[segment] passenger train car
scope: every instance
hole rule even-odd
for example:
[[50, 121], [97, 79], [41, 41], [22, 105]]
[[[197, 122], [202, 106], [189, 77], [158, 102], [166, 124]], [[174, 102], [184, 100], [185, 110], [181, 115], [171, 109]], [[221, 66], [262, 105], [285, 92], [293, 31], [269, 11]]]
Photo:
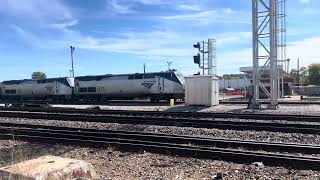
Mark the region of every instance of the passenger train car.
[[184, 98], [184, 77], [177, 71], [167, 71], [169, 72], [146, 73], [127, 74], [117, 75], [107, 75], [89, 76], [75, 77], [75, 93], [76, 99], [91, 100], [123, 99], [144, 98], [149, 98], [153, 102], [161, 100], [178, 99]]
[[184, 77], [177, 71], [169, 71], [167, 72], [145, 73], [114, 75], [106, 75], [84, 76], [73, 78], [53, 78], [38, 80], [24, 79], [26, 80], [11, 80], [2, 82], [0, 89], [0, 95], [2, 100], [48, 100], [93, 101], [101, 101], [111, 99], [123, 99], [144, 98], [148, 98], [153, 102], [161, 100], [178, 99], [184, 99]]
[[49, 79], [34, 80], [30, 79], [18, 80], [3, 81], [1, 87], [1, 98], [5, 100], [27, 100], [31, 99], [34, 100], [51, 99], [56, 100], [61, 99], [65, 99], [67, 100], [72, 98], [74, 82], [73, 78], [47, 78]]

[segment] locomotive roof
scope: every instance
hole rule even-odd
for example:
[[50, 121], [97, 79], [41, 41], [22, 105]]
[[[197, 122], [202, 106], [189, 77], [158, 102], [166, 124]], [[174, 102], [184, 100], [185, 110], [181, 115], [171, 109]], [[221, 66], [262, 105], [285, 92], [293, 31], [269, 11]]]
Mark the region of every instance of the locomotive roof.
[[[93, 81], [93, 80], [97, 81], [108, 78], [118, 76], [130, 76], [134, 75], [137, 76], [141, 75], [140, 76], [144, 75], [144, 78], [154, 78], [154, 76], [159, 76], [169, 80], [174, 81], [178, 83], [181, 83], [175, 73], [178, 71], [167, 71], [165, 72], [157, 72], [145, 73], [117, 74], [96, 75], [82, 76], [75, 77], [75, 79], [82, 81]], [[8, 85], [19, 84], [27, 82], [50, 83], [56, 81], [64, 84], [69, 86], [69, 84], [67, 80], [67, 77], [59, 77], [57, 78], [49, 78], [37, 80], [32, 79], [12, 80], [3, 81], [2, 84]]]
[[24, 82], [33, 81], [32, 79], [25, 79], [21, 80], [11, 80], [3, 81], [2, 83], [7, 85], [14, 84], [19, 84]]
[[176, 71], [167, 71], [165, 72], [159, 72], [143, 73], [125, 74], [113, 74], [115, 75], [109, 74], [103, 75], [99, 75], [83, 76], [75, 77], [76, 80], [85, 81], [100, 81], [100, 80], [109, 78], [117, 76], [128, 76], [128, 77], [133, 75], [140, 76], [144, 75], [150, 78], [154, 78], [154, 76], [157, 76], [174, 81], [178, 83], [181, 83], [175, 74]]
[[6, 85], [21, 84], [27, 82], [35, 82], [42, 83], [40, 82], [49, 83], [56, 82], [54, 81], [60, 82], [69, 86], [69, 84], [66, 77], [61, 77], [59, 78], [50, 78], [35, 80], [37, 79], [29, 79], [17, 80], [13, 80], [3, 81], [2, 83]]

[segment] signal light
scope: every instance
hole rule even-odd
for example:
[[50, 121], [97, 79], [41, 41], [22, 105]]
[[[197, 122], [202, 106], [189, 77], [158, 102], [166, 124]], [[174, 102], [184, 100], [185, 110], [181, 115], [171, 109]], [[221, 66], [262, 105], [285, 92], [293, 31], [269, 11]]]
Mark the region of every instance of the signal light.
[[194, 59], [194, 63], [200, 65], [200, 54], [198, 53], [197, 55], [193, 57]]
[[194, 48], [198, 48], [200, 52], [200, 43], [198, 41], [198, 43], [193, 45]]
[[[200, 67], [201, 62], [201, 58], [199, 53], [195, 56], [193, 56], [194, 62], [194, 63], [199, 65]], [[199, 52], [201, 52], [201, 46], [200, 42], [197, 42], [197, 43], [193, 45], [193, 47], [198, 49]]]

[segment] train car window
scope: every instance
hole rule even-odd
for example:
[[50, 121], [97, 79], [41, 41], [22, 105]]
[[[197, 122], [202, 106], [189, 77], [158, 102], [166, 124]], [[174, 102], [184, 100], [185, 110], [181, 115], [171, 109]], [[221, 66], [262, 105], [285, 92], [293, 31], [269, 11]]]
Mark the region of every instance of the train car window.
[[52, 79], [47, 79], [47, 83], [53, 83], [55, 81]]
[[15, 89], [13, 90], [5, 90], [5, 94], [16, 94], [16, 90]]
[[81, 93], [86, 92], [88, 92], [88, 89], [86, 88], [79, 88], [79, 92]]
[[20, 83], [22, 84], [34, 84], [38, 82], [36, 81], [27, 81], [25, 82]]
[[46, 82], [45, 78], [44, 80], [40, 80], [36, 81], [40, 84], [42, 83], [46, 83]]
[[96, 92], [96, 87], [88, 87], [88, 92]]
[[109, 78], [105, 78], [105, 79], [110, 80], [128, 80], [128, 76], [124, 76], [120, 75], [118, 76], [114, 76]]
[[155, 78], [155, 75], [153, 74], [144, 74], [144, 79], [150, 79]]
[[143, 79], [143, 74], [136, 74], [135, 77], [135, 79]]

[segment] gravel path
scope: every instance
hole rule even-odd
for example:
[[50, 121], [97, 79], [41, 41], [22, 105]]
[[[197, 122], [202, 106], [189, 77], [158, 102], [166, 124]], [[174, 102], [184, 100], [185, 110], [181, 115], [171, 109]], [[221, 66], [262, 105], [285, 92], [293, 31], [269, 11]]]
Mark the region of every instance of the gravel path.
[[[295, 170], [278, 167], [269, 167], [259, 163], [255, 163], [250, 165], [246, 165], [214, 160], [204, 160], [192, 158], [187, 158], [155, 154], [144, 152], [123, 152], [110, 148], [91, 148], [72, 146], [55, 145], [32, 143], [24, 143], [23, 146], [17, 146], [13, 148], [0, 149], [0, 166], [10, 165], [14, 163], [48, 154], [84, 160], [92, 164], [97, 172], [99, 179], [184, 179], [202, 179], [211, 180], [221, 172], [223, 178], [232, 180], [239, 179], [309, 179], [320, 179], [320, 171], [299, 170]], [[9, 150], [14, 158], [12, 159], [11, 155], [7, 155]], [[0, 141], [0, 145], [7, 142]], [[22, 142], [13, 142], [19, 144]]]
[[165, 111], [190, 111], [192, 112], [196, 111], [201, 112], [219, 112], [224, 113], [222, 112], [235, 113], [261, 113], [280, 114], [291, 114], [312, 115], [320, 115], [320, 105], [279, 105], [279, 108], [276, 110], [267, 110], [266, 105], [262, 105], [262, 109], [261, 110], [257, 110], [247, 109], [247, 105], [233, 105], [219, 104], [221, 105], [210, 107], [198, 107], [182, 106], [178, 106], [171, 108], [170, 108]]
[[[320, 105], [283, 105], [281, 104], [277, 110], [269, 110], [265, 107], [268, 105], [262, 105], [262, 110], [255, 110], [247, 109], [247, 105], [237, 105], [219, 104], [221, 105], [211, 107], [191, 106], [177, 105], [173, 107], [165, 106], [133, 106], [129, 105], [125, 106], [108, 106], [104, 105], [100, 106], [101, 109], [112, 110], [137, 110], [142, 111], [140, 110], [151, 111], [164, 111], [179, 112], [183, 111], [196, 112], [196, 111], [201, 112], [219, 112], [240, 113], [238, 112], [247, 113], [260, 113], [283, 114], [291, 114], [314, 115], [320, 115]], [[94, 107], [89, 105], [53, 105], [53, 107], [62, 107], [77, 108], [82, 109]]]
[[9, 148], [10, 148], [23, 144], [23, 142], [10, 140], [0, 140], [0, 149]]

